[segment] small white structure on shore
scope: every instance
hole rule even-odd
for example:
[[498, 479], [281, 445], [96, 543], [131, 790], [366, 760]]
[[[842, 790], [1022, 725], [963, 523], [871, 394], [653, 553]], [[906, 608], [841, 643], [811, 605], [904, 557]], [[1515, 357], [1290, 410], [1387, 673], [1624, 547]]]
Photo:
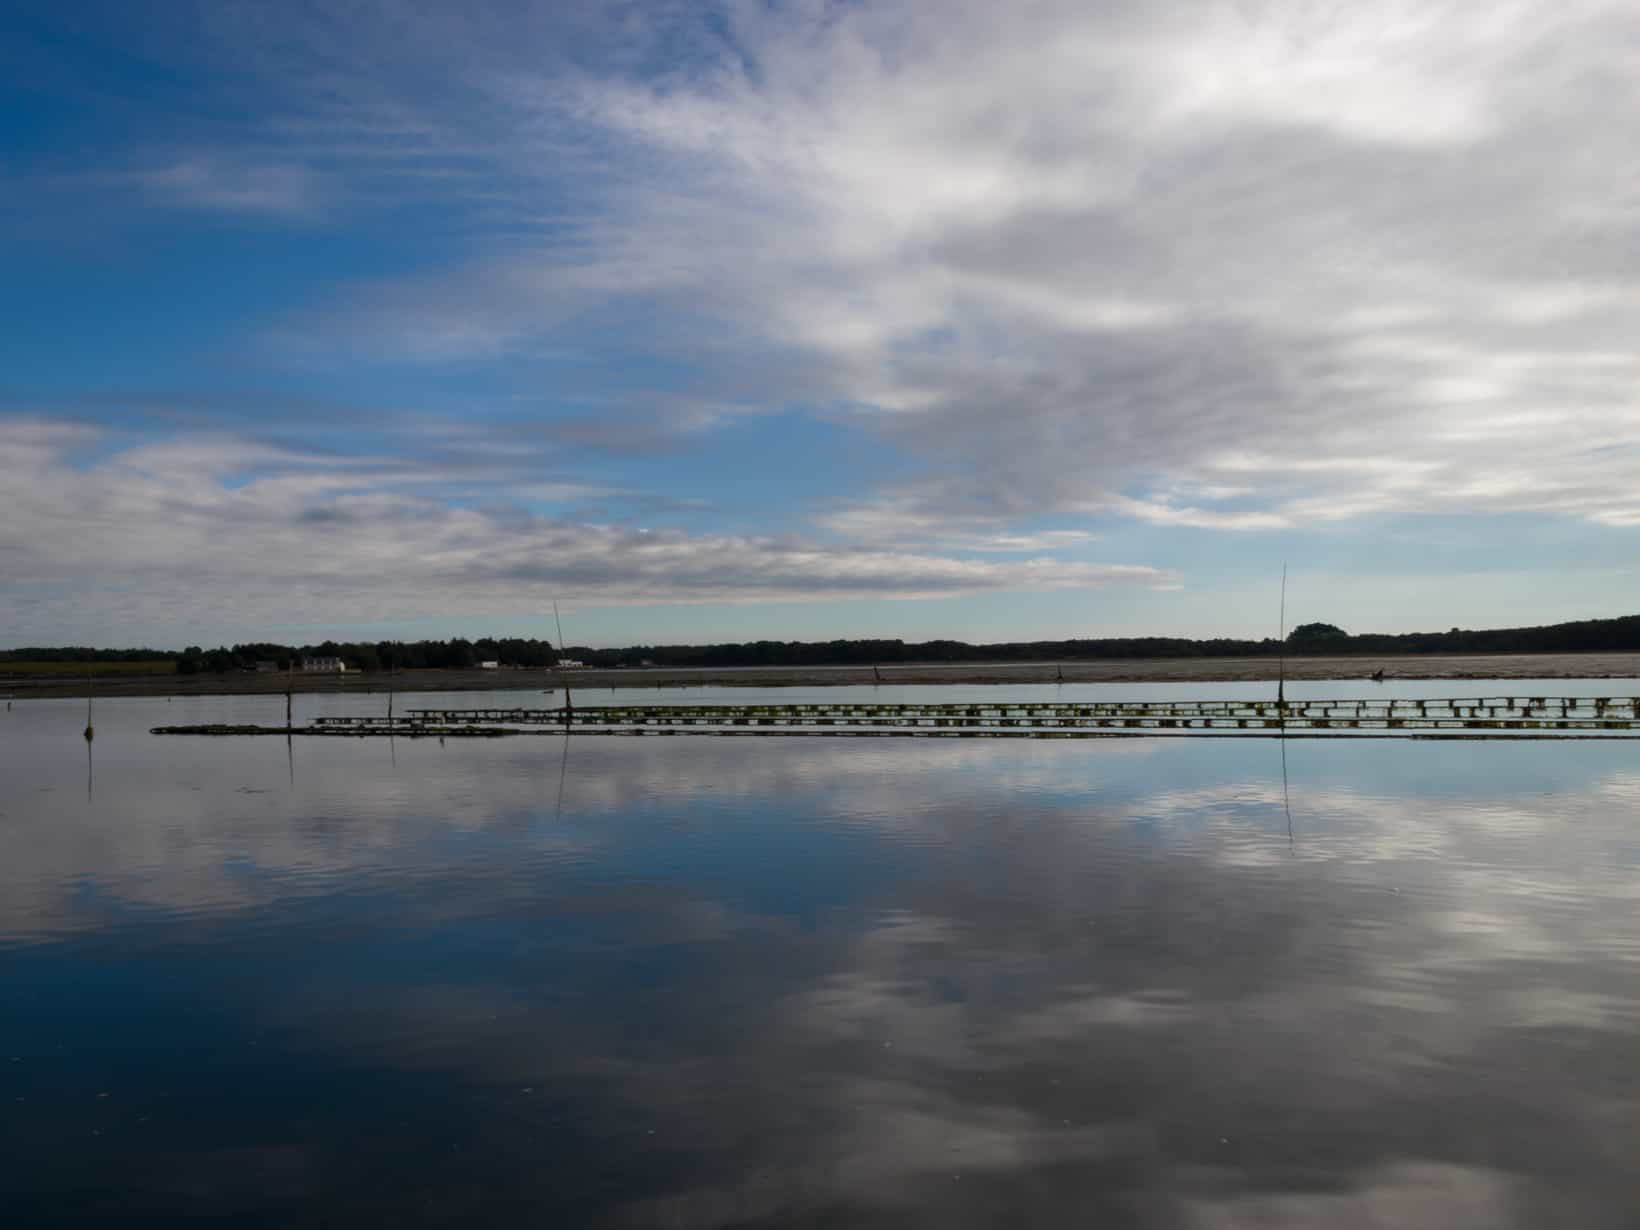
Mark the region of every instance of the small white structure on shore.
[[485, 660], [478, 663], [479, 670], [497, 670], [501, 667], [498, 660]]
[[306, 657], [302, 659], [301, 670], [305, 673], [345, 673], [346, 669], [345, 663], [340, 657], [326, 656], [319, 657]]
[[584, 661], [572, 659], [559, 659], [555, 664], [555, 668], [560, 669], [577, 669], [586, 667]]

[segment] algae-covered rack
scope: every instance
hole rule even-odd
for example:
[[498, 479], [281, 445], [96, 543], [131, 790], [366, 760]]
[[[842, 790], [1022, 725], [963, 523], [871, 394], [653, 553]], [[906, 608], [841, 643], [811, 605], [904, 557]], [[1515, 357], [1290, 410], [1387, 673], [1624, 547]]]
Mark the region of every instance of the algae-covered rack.
[[660, 705], [553, 708], [414, 709], [396, 716], [322, 716], [303, 726], [171, 726], [154, 728], [155, 734], [452, 737], [496, 737], [531, 733], [771, 735], [970, 737], [1098, 737], [1152, 735], [1421, 737], [1425, 738], [1554, 737], [1582, 734], [1640, 737], [1640, 696], [1619, 697], [1509, 697], [1331, 700], [1178, 700], [1063, 702], [975, 702], [908, 704], [859, 703]]

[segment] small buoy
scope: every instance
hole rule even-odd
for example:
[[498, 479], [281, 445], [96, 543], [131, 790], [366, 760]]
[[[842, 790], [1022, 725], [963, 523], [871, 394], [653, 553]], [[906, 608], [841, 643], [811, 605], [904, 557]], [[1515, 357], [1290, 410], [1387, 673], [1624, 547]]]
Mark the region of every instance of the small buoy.
[[85, 740], [89, 742], [93, 740], [94, 736], [94, 728], [90, 724], [83, 730]]

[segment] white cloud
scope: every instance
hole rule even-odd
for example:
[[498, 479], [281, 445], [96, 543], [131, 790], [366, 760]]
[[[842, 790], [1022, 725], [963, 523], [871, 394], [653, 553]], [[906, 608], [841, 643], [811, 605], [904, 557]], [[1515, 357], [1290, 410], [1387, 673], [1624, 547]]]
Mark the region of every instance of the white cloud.
[[[452, 283], [390, 285], [364, 303], [370, 335], [428, 355], [494, 355], [537, 343], [588, 304], [644, 302], [661, 310], [666, 333], [637, 341], [720, 362], [726, 350], [803, 357], [803, 397], [853, 406], [855, 428], [884, 434], [934, 477], [839, 511], [829, 525], [859, 524], [872, 507], [925, 521], [968, 517], [1005, 536], [1033, 517], [1120, 515], [1162, 524], [1257, 530], [1396, 513], [1529, 511], [1620, 525], [1634, 522], [1640, 418], [1624, 348], [1640, 327], [1636, 287], [1619, 272], [1635, 238], [1627, 137], [1639, 120], [1622, 48], [1637, 28], [1634, 10], [1617, 4], [1397, 4], [1351, 9], [1303, 4], [1091, 6], [1046, 0], [1009, 6], [883, 4], [821, 10], [727, 6], [729, 37], [690, 45], [699, 56], [658, 76], [476, 69], [500, 53], [468, 49], [468, 80], [486, 101], [452, 122], [492, 136], [499, 117], [519, 132], [575, 132], [607, 154], [582, 184], [573, 237], [473, 268]], [[1219, 498], [1219, 457], [1253, 445], [1264, 461], [1239, 473], [1249, 491]], [[744, 406], [790, 398], [789, 372], [773, 359]], [[528, 175], [538, 148], [523, 139], [494, 152], [510, 175]]]

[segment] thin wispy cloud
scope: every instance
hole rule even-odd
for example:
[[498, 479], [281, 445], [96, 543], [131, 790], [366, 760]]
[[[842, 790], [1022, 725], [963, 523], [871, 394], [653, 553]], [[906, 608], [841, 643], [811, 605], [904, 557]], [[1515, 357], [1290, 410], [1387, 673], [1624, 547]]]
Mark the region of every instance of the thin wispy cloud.
[[[585, 604], [793, 602], [816, 598], [912, 598], [1113, 586], [1158, 587], [1173, 580], [1165, 571], [1144, 566], [1073, 563], [1037, 556], [982, 560], [937, 553], [837, 545], [787, 536], [697, 533], [575, 520], [562, 516], [456, 506], [435, 495], [462, 476], [387, 462], [304, 455], [228, 437], [105, 450], [92, 432], [30, 420], [0, 421], [0, 499], [11, 513], [0, 528], [0, 557], [13, 599], [27, 600], [25, 627], [76, 633], [89, 622], [81, 600], [86, 579], [123, 606], [129, 625], [156, 639], [186, 629], [265, 626], [271, 609], [292, 622], [537, 615], [564, 593]], [[573, 505], [591, 494], [581, 488], [529, 489], [532, 500]], [[89, 448], [99, 459], [75, 465], [74, 454]]]
[[135, 172], [131, 178], [158, 201], [186, 208], [301, 217], [318, 212], [322, 202], [321, 190], [314, 173], [306, 166], [286, 164], [244, 165], [206, 155], [191, 155], [150, 170]]

